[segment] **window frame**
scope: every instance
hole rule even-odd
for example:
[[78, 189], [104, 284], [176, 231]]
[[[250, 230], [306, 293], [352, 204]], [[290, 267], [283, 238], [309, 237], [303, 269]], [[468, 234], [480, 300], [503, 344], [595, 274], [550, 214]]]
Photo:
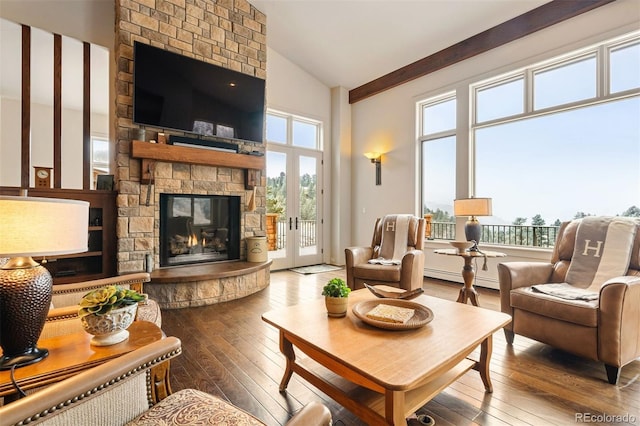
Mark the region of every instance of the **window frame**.
[[[285, 143], [274, 141], [267, 139], [265, 130], [265, 139], [266, 143], [281, 146], [288, 146], [303, 149], [307, 149], [315, 151], [323, 151], [323, 125], [321, 121], [310, 118], [275, 110], [273, 109], [267, 108], [266, 115], [269, 115], [281, 118], [286, 120], [285, 139]], [[311, 148], [293, 144], [293, 130], [294, 122], [297, 122], [312, 125], [316, 128], [315, 143], [315, 147]]]

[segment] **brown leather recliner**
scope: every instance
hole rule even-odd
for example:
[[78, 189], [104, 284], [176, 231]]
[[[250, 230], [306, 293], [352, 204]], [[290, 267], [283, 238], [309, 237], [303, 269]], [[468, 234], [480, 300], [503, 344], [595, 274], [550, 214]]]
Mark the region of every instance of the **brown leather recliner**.
[[514, 334], [525, 336], [558, 348], [570, 353], [604, 363], [609, 383], [614, 384], [618, 382], [621, 367], [640, 357], [640, 221], [637, 227], [627, 276], [612, 277], [600, 287], [598, 300], [588, 301], [563, 299], [534, 291], [530, 286], [538, 284], [564, 282], [574, 251], [578, 222], [572, 221], [561, 224], [550, 263], [538, 262], [505, 262], [498, 265], [500, 289], [501, 310], [512, 316], [512, 320], [504, 329], [508, 343], [513, 343]]
[[378, 218], [375, 224], [371, 247], [349, 247], [345, 249], [347, 284], [352, 290], [364, 288], [364, 283], [371, 285], [388, 285], [397, 287], [407, 290], [411, 290], [422, 287], [424, 272], [424, 254], [422, 250], [424, 241], [425, 223], [424, 218], [415, 217], [410, 218], [407, 245], [407, 250], [403, 257], [400, 265], [391, 265], [369, 264], [369, 260], [379, 257], [380, 248], [382, 237], [382, 219]]

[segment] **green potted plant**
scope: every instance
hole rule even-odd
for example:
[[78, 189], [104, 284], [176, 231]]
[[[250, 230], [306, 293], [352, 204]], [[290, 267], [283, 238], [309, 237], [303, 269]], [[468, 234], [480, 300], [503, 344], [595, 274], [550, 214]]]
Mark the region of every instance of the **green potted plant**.
[[325, 295], [325, 303], [329, 317], [342, 317], [346, 315], [348, 304], [348, 295], [350, 294], [351, 290], [343, 279], [335, 277], [329, 280], [323, 288], [322, 295]]
[[80, 301], [80, 309], [78, 313], [82, 324], [86, 332], [94, 336], [91, 340], [91, 344], [98, 346], [105, 346], [115, 344], [127, 339], [129, 334], [127, 330], [135, 318], [138, 303], [146, 299], [146, 295], [141, 294], [136, 291], [119, 286], [108, 286], [88, 292]]

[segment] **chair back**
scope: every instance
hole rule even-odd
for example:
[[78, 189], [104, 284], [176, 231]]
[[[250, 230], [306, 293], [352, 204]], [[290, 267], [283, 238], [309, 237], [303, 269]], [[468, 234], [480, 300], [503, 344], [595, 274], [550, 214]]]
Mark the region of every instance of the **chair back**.
[[[577, 229], [580, 222], [579, 220], [574, 220], [563, 222], [559, 228], [557, 237], [552, 256], [551, 262], [554, 266], [552, 277], [552, 282], [565, 282], [567, 273], [573, 254], [575, 245]], [[629, 264], [627, 275], [632, 276], [640, 276], [640, 221], [638, 221], [637, 227]]]
[[[422, 250], [425, 236], [425, 219], [416, 216], [412, 216], [409, 221], [407, 245], [407, 251], [415, 249]], [[380, 248], [382, 240], [382, 228], [383, 218], [377, 218], [375, 223], [371, 246], [373, 250], [373, 254], [372, 258], [377, 258], [380, 254]]]

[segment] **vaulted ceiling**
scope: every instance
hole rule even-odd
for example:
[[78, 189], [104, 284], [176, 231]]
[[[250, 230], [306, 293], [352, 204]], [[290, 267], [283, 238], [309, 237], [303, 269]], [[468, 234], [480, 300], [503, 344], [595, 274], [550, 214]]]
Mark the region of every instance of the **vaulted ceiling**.
[[267, 15], [267, 45], [330, 87], [340, 86], [352, 89], [418, 60], [549, 2], [548, 0], [310, 0], [250, 0], [251, 4]]

